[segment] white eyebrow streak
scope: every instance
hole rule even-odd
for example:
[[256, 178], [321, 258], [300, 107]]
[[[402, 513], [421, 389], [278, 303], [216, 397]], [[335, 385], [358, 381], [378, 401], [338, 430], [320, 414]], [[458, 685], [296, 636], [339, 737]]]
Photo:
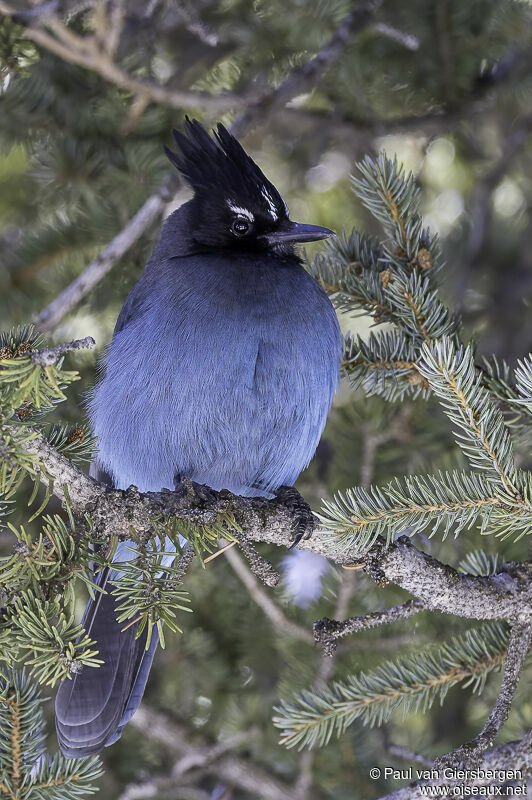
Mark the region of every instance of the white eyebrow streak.
[[248, 210], [244, 208], [234, 205], [228, 200], [226, 201], [228, 208], [236, 214], [243, 216], [249, 220], [249, 221], [254, 222], [254, 215]]
[[269, 210], [270, 214], [274, 220], [278, 220], [278, 213], [277, 208], [266, 188], [262, 186], [261, 193], [268, 205]]

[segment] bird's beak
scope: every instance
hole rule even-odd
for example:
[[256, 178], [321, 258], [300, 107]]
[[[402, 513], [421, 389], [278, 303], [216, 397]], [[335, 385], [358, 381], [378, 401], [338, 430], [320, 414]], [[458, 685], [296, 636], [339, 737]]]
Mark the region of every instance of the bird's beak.
[[309, 242], [321, 240], [329, 237], [335, 235], [334, 231], [323, 227], [292, 222], [291, 220], [285, 220], [275, 231], [258, 237], [260, 239], [266, 240], [270, 245], [294, 242]]

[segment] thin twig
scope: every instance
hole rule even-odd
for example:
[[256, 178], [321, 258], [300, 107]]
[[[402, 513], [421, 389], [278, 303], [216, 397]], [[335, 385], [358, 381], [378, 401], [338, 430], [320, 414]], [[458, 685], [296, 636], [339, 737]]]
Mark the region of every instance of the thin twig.
[[291, 74], [277, 89], [267, 92], [255, 102], [250, 104], [234, 122], [232, 128], [233, 133], [238, 136], [249, 129], [267, 113], [285, 105], [290, 99], [314, 86], [319, 78], [336, 62], [354, 36], [366, 28], [371, 22], [376, 11], [382, 3], [382, 0], [361, 0], [354, 11], [350, 12], [342, 21], [327, 44], [308, 62], [300, 68], [293, 70]]
[[420, 47], [420, 42], [418, 38], [413, 35], [400, 30], [390, 25], [383, 23], [378, 23], [372, 28], [386, 37], [401, 44], [407, 49], [411, 51], [417, 51]]
[[342, 621], [334, 619], [324, 618], [315, 622], [313, 627], [314, 631], [314, 638], [317, 643], [324, 645], [329, 645], [334, 641], [350, 634], [373, 628], [385, 624], [391, 624], [397, 621], [405, 619], [425, 609], [424, 604], [419, 599], [413, 598], [401, 604], [379, 611], [372, 612], [361, 616], [354, 616]]
[[260, 607], [271, 622], [277, 632], [282, 632], [306, 642], [312, 644], [313, 638], [310, 632], [288, 618], [284, 614], [267, 592], [263, 589], [240, 555], [234, 549], [226, 552], [225, 556], [233, 570], [245, 586], [254, 602]]
[[[384, 434], [376, 434], [367, 427], [363, 433], [363, 449], [360, 469], [361, 481], [364, 486], [369, 486], [374, 477], [376, 454], [379, 446], [395, 436], [395, 430], [392, 425], [392, 429]], [[295, 787], [295, 800], [306, 800], [312, 786], [312, 771], [316, 754], [314, 750], [309, 749], [300, 756], [299, 774]], [[344, 572], [341, 574], [334, 614], [336, 618], [343, 619], [347, 615], [350, 601], [356, 586], [356, 575], [352, 572]], [[336, 665], [336, 658], [338, 654], [335, 641], [330, 640], [323, 643], [323, 650], [316, 675], [316, 684], [327, 685], [333, 677]], [[319, 622], [314, 624], [314, 640], [319, 641], [316, 637], [316, 626]]]
[[409, 762], [417, 763], [428, 768], [433, 768], [434, 764], [433, 760], [420, 753], [413, 751], [409, 748], [401, 745], [393, 744], [386, 745], [387, 752], [391, 755]]
[[204, 560], [204, 564], [208, 563], [212, 561], [236, 545], [236, 541], [231, 541], [216, 551], [206, 558]]
[[426, 136], [438, 135], [455, 129], [465, 120], [473, 122], [480, 116], [491, 113], [498, 96], [497, 92], [503, 90], [510, 82], [530, 73], [532, 63], [529, 52], [525, 50], [513, 49], [506, 58], [500, 60], [490, 72], [474, 83], [470, 91], [460, 102], [426, 114], [379, 118], [373, 116], [366, 118], [354, 114], [350, 111], [337, 108], [332, 112], [328, 109], [313, 108], [291, 105], [284, 108], [282, 113], [289, 118], [298, 118], [305, 121], [325, 124], [337, 135], [342, 129], [347, 133], [356, 132], [357, 138], [364, 137], [371, 143], [371, 137], [420, 131]]
[[[218, 757], [203, 762], [203, 768], [207, 773], [216, 775], [218, 779], [225, 783], [231, 784], [254, 797], [259, 797], [263, 800], [294, 800], [292, 787], [268, 774], [249, 758], [239, 758], [235, 756], [218, 752]], [[190, 733], [174, 722], [170, 722], [166, 717], [143, 704], [136, 713], [129, 724], [141, 731], [144, 735], [159, 742], [161, 746], [174, 753], [178, 752], [189, 759], [192, 767], [198, 757], [198, 747], [190, 744]], [[175, 786], [176, 778], [171, 776], [161, 776], [157, 783], [155, 795], [168, 797], [170, 786]], [[205, 746], [212, 756], [214, 746], [210, 746], [200, 739], [200, 750], [203, 754]], [[193, 734], [195, 740], [198, 741], [198, 731]], [[245, 743], [240, 741], [239, 746]]]
[[[313, 779], [313, 767], [317, 751], [310, 749], [301, 754], [299, 764], [299, 772], [294, 789], [294, 800], [307, 800], [310, 795]], [[335, 615], [341, 617], [345, 616], [356, 584], [353, 573], [341, 573], [335, 609]], [[336, 651], [324, 648], [320, 658], [315, 680], [316, 685], [327, 685], [333, 677], [336, 665]]]
[[503, 143], [501, 156], [492, 167], [478, 183], [474, 194], [470, 219], [470, 229], [467, 250], [467, 257], [470, 262], [475, 262], [482, 253], [490, 226], [492, 212], [491, 197], [493, 191], [501, 181], [512, 165], [514, 161], [523, 150], [528, 141], [532, 127], [532, 113], [524, 117], [512, 127]]
[[143, 205], [127, 224], [69, 286], [64, 289], [49, 305], [45, 307], [35, 319], [36, 328], [44, 332], [51, 332], [65, 315], [75, 307], [104, 277], [126, 252], [141, 238], [151, 225], [160, 215], [171, 196], [169, 190], [173, 182], [167, 181], [159, 190], [147, 199]]
[[493, 213], [492, 196], [495, 189], [510, 169], [515, 160], [521, 153], [529, 140], [532, 127], [532, 114], [528, 114], [512, 126], [503, 142], [501, 156], [484, 176], [477, 183], [471, 203], [469, 230], [466, 255], [461, 266], [459, 283], [456, 292], [459, 308], [463, 303], [471, 273], [480, 261], [486, 247], [491, 227], [491, 221]]
[[196, 749], [185, 754], [177, 761], [172, 769], [172, 777], [177, 779], [182, 777], [187, 771], [205, 766], [212, 763], [226, 753], [239, 747], [248, 745], [259, 737], [259, 731], [253, 728], [248, 730], [238, 732], [213, 745]]
[[62, 355], [66, 352], [83, 349], [92, 349], [96, 344], [94, 339], [90, 336], [80, 339], [61, 344], [55, 347], [51, 348], [34, 351], [30, 354], [30, 358], [33, 364], [44, 366], [50, 366], [56, 364]]
[[266, 585], [273, 588], [278, 585], [281, 578], [280, 574], [267, 559], [263, 558], [258, 552], [252, 543], [244, 536], [236, 534], [240, 548], [246, 557], [250, 568], [254, 575]]
[[[112, 58], [113, 53], [102, 47], [95, 36], [78, 36], [56, 17], [44, 16], [31, 21], [43, 23], [52, 31], [53, 35], [37, 25], [28, 25], [25, 30], [26, 37], [65, 61], [95, 72], [110, 83], [137, 96], [147, 97], [149, 101], [180, 110], [184, 108], [201, 108], [222, 112], [241, 107], [247, 102], [245, 97], [227, 93], [217, 95], [200, 92], [185, 91], [174, 88], [170, 89], [152, 82], [142, 80], [126, 72]], [[0, 13], [6, 16], [17, 17], [17, 9], [2, 0], [0, 0]]]

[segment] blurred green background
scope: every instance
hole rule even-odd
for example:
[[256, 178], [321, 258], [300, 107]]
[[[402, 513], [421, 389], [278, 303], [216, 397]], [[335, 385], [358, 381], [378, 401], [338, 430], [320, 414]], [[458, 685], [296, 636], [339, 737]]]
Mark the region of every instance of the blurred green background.
[[[338, 59], [286, 103], [260, 113], [242, 141], [283, 195], [294, 219], [349, 231], [354, 227], [379, 233], [349, 187], [356, 160], [384, 149], [413, 171], [422, 188], [424, 219], [440, 235], [447, 265], [443, 296], [463, 316], [468, 334], [477, 338], [480, 353], [494, 353], [513, 362], [531, 349], [532, 212], [532, 10], [531, 3], [481, 0], [387, 0], [364, 30], [345, 44]], [[409, 766], [389, 751], [396, 744], [435, 757], [476, 734], [496, 696], [499, 678], [493, 674], [481, 700], [462, 687], [451, 690], [442, 708], [395, 718], [381, 729], [369, 731], [355, 723], [342, 738], [312, 756], [282, 749], [270, 720], [276, 700], [311, 684], [322, 669], [338, 678], [466, 629], [465, 622], [433, 613], [351, 638], [327, 666], [312, 642], [274, 627], [223, 556], [203, 568], [195, 563], [187, 580], [195, 613], [182, 616], [183, 636], [168, 636], [167, 650], [158, 653], [146, 694], [146, 704], [176, 724], [188, 744], [200, 749], [243, 731], [243, 741], [217, 760], [186, 770], [150, 795], [133, 791], [156, 776], [169, 776], [184, 751], [173, 741], [161, 742], [146, 725], [129, 724], [121, 740], [104, 754], [107, 769], [101, 799], [145, 797], [209, 798], [214, 790], [225, 798], [275, 797], [280, 787], [297, 800], [377, 798], [396, 784], [369, 779], [370, 766]], [[207, 123], [231, 123], [237, 113], [207, 111], [200, 105], [175, 108], [127, 90], [31, 41], [31, 26], [46, 31], [49, 18], [29, 4], [18, 3], [19, 17], [0, 13], [0, 316], [3, 329], [31, 320], [98, 254], [172, 171], [162, 149], [188, 112]], [[126, 0], [122, 3], [64, 2], [46, 4], [77, 36], [105, 40], [105, 22], [117, 4], [123, 11], [114, 61], [126, 73], [177, 91], [232, 92], [250, 106], [285, 81], [324, 47], [355, 3], [341, 0], [258, 1], [202, 0], [192, 3]], [[297, 485], [317, 509], [321, 498], [365, 480], [383, 482], [394, 476], [461, 464], [448, 424], [434, 404], [420, 401], [403, 408], [355, 395], [345, 385], [336, 401], [317, 456]], [[83, 397], [95, 380], [97, 363], [125, 297], [141, 273], [161, 227], [159, 218], [88, 296], [51, 333], [53, 343], [93, 335], [99, 349], [68, 357], [83, 376], [55, 415], [72, 424], [84, 417]], [[399, 589], [375, 586], [365, 575], [332, 569], [325, 578], [322, 598], [305, 609], [295, 606], [284, 587], [263, 590], [289, 618], [310, 634], [314, 619], [365, 613], [406, 599]], [[454, 565], [479, 545], [508, 559], [526, 557], [525, 543], [509, 544], [470, 533], [458, 539], [422, 543], [440, 559]], [[503, 739], [518, 738], [532, 719], [526, 675]], [[367, 319], [344, 317], [343, 330], [369, 331]], [[168, 213], [189, 197], [182, 186], [164, 211]], [[373, 451], [375, 436], [385, 430], [392, 436]], [[278, 564], [283, 553], [265, 548], [262, 552]], [[251, 784], [238, 777], [241, 768]]]

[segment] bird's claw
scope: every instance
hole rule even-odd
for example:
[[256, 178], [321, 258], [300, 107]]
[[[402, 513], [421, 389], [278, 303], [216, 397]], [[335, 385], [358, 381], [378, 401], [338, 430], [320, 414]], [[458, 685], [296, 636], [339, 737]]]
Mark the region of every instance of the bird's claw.
[[275, 493], [276, 500], [286, 507], [294, 517], [292, 528], [294, 539], [291, 545], [291, 549], [295, 547], [304, 539], [309, 539], [313, 531], [315, 518], [309, 505], [295, 488], [290, 486], [280, 486]]

